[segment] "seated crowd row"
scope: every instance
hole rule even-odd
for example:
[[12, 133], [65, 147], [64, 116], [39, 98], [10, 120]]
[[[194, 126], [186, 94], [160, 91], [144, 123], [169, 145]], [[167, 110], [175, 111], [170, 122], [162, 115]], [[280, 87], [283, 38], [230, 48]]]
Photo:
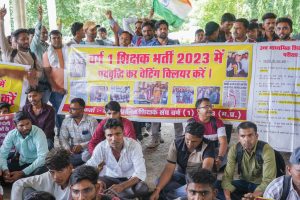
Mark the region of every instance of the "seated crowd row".
[[[289, 176], [284, 176], [284, 169], [278, 161], [276, 153], [269, 144], [258, 140], [257, 126], [251, 122], [242, 122], [237, 128], [239, 142], [230, 148], [227, 155], [227, 142], [224, 124], [220, 119], [212, 116], [212, 105], [207, 98], [199, 99], [196, 103], [197, 116], [191, 118], [188, 122], [183, 135], [176, 137], [170, 146], [165, 167], [156, 183], [155, 189], [152, 193], [145, 182], [147, 176], [145, 162], [141, 145], [136, 139], [135, 131], [132, 122], [121, 116], [120, 103], [112, 101], [105, 106], [107, 117], [99, 123], [91, 116], [84, 114], [85, 103], [83, 99], [79, 98], [72, 99], [69, 110], [70, 116], [63, 120], [59, 135], [61, 147], [53, 148], [54, 128], [55, 121], [54, 110], [51, 106], [42, 103], [42, 95], [38, 88], [29, 88], [26, 92], [28, 96], [28, 102], [21, 111], [16, 113], [14, 119], [16, 128], [8, 133], [0, 149], [0, 164], [3, 184], [13, 183], [11, 199], [21, 199], [29, 197], [39, 191], [49, 192], [57, 199], [79, 199], [84, 195], [85, 199], [108, 198], [132, 199], [137, 197], [154, 200], [159, 199], [199, 199], [203, 198], [212, 200], [219, 199], [252, 199], [259, 196], [275, 199], [281, 199], [285, 194], [287, 199], [299, 199], [299, 190], [300, 148], [296, 149], [291, 156], [287, 167]], [[220, 172], [223, 167], [224, 175], [220, 180], [216, 180], [216, 173]], [[239, 179], [233, 180], [237, 164]], [[5, 109], [4, 104], [0, 104], [0, 110]], [[288, 185], [288, 190], [284, 189], [283, 185]], [[38, 115], [34, 112], [39, 110]]]

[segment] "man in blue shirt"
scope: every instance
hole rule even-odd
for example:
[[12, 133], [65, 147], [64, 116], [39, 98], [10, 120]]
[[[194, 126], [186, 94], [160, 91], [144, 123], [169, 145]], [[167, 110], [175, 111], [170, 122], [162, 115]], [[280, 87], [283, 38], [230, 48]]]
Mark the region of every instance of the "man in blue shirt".
[[[0, 149], [0, 168], [3, 172], [3, 177], [5, 181], [11, 183], [23, 177], [41, 174], [47, 171], [46, 167], [44, 166], [45, 162], [45, 158], [48, 152], [48, 148], [46, 136], [42, 130], [36, 126], [32, 125], [30, 119], [25, 112], [17, 112], [14, 117], [14, 121], [16, 128], [10, 131], [5, 138], [2, 145]], [[13, 158], [8, 160], [12, 148], [15, 148], [16, 152]]]

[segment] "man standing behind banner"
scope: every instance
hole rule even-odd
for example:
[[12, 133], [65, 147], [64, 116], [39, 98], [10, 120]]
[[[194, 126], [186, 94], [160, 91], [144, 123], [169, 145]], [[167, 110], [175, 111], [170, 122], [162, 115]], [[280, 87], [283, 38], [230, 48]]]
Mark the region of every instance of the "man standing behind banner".
[[27, 29], [18, 29], [13, 32], [12, 35], [15, 39], [17, 45], [17, 49], [13, 49], [9, 44], [7, 38], [5, 37], [4, 22], [4, 18], [7, 12], [5, 6], [0, 9], [0, 46], [2, 54], [3, 61], [7, 62], [11, 62], [31, 66], [30, 73], [24, 72], [15, 73], [15, 70], [3, 69], [0, 70], [0, 77], [5, 75], [10, 77], [16, 79], [22, 80], [26, 75], [31, 86], [37, 86], [42, 78], [43, 75], [41, 67], [34, 53], [30, 51], [29, 44], [29, 35]]
[[48, 49], [43, 56], [43, 63], [47, 77], [51, 86], [52, 92], [48, 95], [50, 101], [54, 108], [56, 112], [56, 125], [59, 130], [65, 116], [57, 114], [61, 103], [66, 92], [64, 88], [64, 76], [65, 62], [67, 58], [67, 47], [62, 44], [62, 36], [61, 32], [57, 30], [50, 31], [50, 40], [51, 44]]
[[[155, 23], [155, 30], [157, 35], [157, 39], [156, 40], [153, 44], [153, 46], [173, 45], [177, 45], [180, 43], [176, 40], [172, 40], [168, 38], [169, 25], [165, 20], [161, 20]], [[161, 123], [157, 122], [153, 122], [152, 125], [152, 139], [150, 143], [148, 145], [147, 143], [147, 148], [154, 148], [158, 146], [161, 142], [163, 143], [164, 142], [161, 138], [161, 130], [160, 132], [161, 127]], [[182, 135], [183, 131], [183, 127], [182, 123], [174, 123], [175, 135], [175, 137]]]

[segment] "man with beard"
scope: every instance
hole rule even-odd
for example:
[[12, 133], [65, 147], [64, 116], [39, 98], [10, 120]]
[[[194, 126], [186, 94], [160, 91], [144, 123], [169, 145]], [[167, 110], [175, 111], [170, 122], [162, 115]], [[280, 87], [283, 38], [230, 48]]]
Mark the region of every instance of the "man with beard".
[[[275, 179], [277, 170], [276, 169], [275, 153], [271, 146], [268, 144], [258, 140], [257, 126], [252, 122], [247, 121], [239, 124], [237, 128], [239, 142], [231, 147], [228, 153], [227, 164], [224, 173], [222, 181], [222, 185], [223, 191], [220, 187], [218, 198], [223, 199], [229, 200], [242, 199], [254, 199], [254, 197], [262, 196], [263, 192], [271, 181]], [[262, 148], [262, 155], [261, 155], [263, 162], [259, 163], [257, 159], [256, 152], [263, 143], [264, 145]], [[238, 172], [240, 175], [240, 180], [233, 180], [234, 175], [237, 162], [238, 159], [241, 159], [240, 164], [238, 164]], [[237, 153], [238, 149], [242, 149], [242, 156], [237, 157]]]
[[50, 38], [51, 44], [48, 49], [43, 55], [43, 64], [45, 71], [46, 75], [51, 86], [51, 92], [47, 92], [46, 96], [50, 101], [56, 112], [56, 125], [59, 131], [64, 117], [63, 115], [57, 115], [61, 103], [66, 92], [64, 88], [64, 72], [66, 64], [65, 62], [67, 57], [67, 46], [62, 44], [62, 36], [61, 32], [57, 30], [50, 31]]
[[96, 40], [97, 34], [97, 26], [95, 22], [91, 21], [86, 21], [83, 26], [83, 30], [86, 36], [86, 40], [85, 40], [84, 44], [89, 45], [104, 45], [104, 42], [101, 40]]
[[233, 29], [233, 38], [232, 38], [226, 42], [238, 42], [251, 43], [255, 42], [255, 41], [247, 37], [247, 34], [249, 26], [249, 21], [247, 19], [243, 18], [239, 18], [234, 22]]
[[[25, 112], [20, 111], [15, 114], [14, 121], [16, 128], [10, 131], [6, 136], [0, 149], [0, 168], [3, 172], [3, 177], [5, 182], [12, 183], [19, 179], [24, 177], [29, 176], [37, 175], [43, 173], [47, 170], [44, 166], [45, 162], [45, 158], [48, 152], [48, 148], [47, 141], [45, 134], [41, 129], [31, 123], [30, 119]], [[8, 156], [13, 148], [15, 148], [16, 153], [13, 158], [8, 160]]]
[[267, 13], [262, 17], [263, 23], [263, 27], [265, 32], [261, 37], [257, 39], [257, 43], [258, 42], [275, 41], [276, 39], [277, 41], [278, 37], [275, 33], [275, 27], [277, 15], [276, 15], [273, 13]]
[[54, 146], [54, 138], [55, 134], [54, 130], [55, 124], [55, 111], [53, 107], [49, 105], [42, 102], [42, 92], [40, 88], [38, 87], [29, 87], [25, 92], [25, 94], [27, 94], [28, 101], [29, 103], [24, 106], [22, 110], [28, 114], [33, 125], [35, 125], [43, 130], [46, 135], [49, 149], [50, 151]]
[[155, 25], [155, 32], [157, 36], [157, 38], [154, 44], [154, 46], [172, 45], [179, 45], [179, 41], [177, 40], [172, 40], [168, 38], [169, 26], [168, 22], [167, 22], [164, 20], [159, 20], [161, 21], [157, 21]]
[[275, 41], [295, 41], [290, 36], [293, 31], [293, 23], [291, 19], [284, 17], [280, 18], [279, 17], [276, 21], [276, 33], [279, 38]]
[[231, 39], [232, 38], [231, 29], [233, 26], [234, 21], [235, 23], [236, 17], [231, 13], [224, 13], [221, 18], [221, 24], [219, 33], [218, 37], [217, 42], [225, 42]]
[[70, 157], [72, 165], [75, 167], [82, 164], [87, 161], [88, 154], [87, 149], [88, 144], [94, 133], [98, 124], [96, 119], [94, 117], [84, 114], [85, 102], [82, 98], [75, 98], [71, 100], [69, 111], [70, 115], [71, 116], [63, 120], [62, 126], [60, 132], [60, 140], [63, 147], [71, 152], [71, 157]]
[[4, 69], [0, 69], [0, 77], [6, 75], [12, 78], [19, 79], [23, 79], [26, 75], [30, 85], [33, 86], [37, 86], [40, 80], [43, 80], [41, 67], [38, 62], [35, 54], [30, 50], [29, 45], [29, 34], [27, 29], [18, 29], [13, 32], [12, 35], [17, 45], [16, 49], [12, 48], [9, 44], [7, 38], [5, 37], [4, 22], [4, 18], [7, 12], [5, 6], [0, 9], [0, 45], [2, 56], [3, 61], [7, 62], [11, 62], [31, 66], [30, 72], [20, 72], [16, 74], [14, 70]]
[[[164, 20], [160, 20], [155, 23], [155, 30], [157, 37], [154, 43], [153, 42], [153, 46], [175, 45], [179, 45], [179, 41], [177, 40], [172, 40], [168, 38], [169, 26], [168, 22]], [[160, 132], [161, 127], [161, 123], [157, 122], [153, 122], [151, 126], [152, 126], [152, 137], [151, 142], [147, 144], [147, 148], [154, 148], [164, 142], [164, 141], [161, 137], [161, 130]], [[175, 135], [176, 137], [182, 135], [183, 131], [183, 127], [182, 123], [174, 123]]]
[[121, 120], [117, 119], [108, 119], [103, 128], [105, 133], [106, 139], [97, 145], [90, 160], [85, 164], [95, 167], [103, 166], [99, 176], [100, 181], [98, 181], [101, 185], [100, 192], [103, 192], [104, 186], [108, 189], [109, 193], [114, 193], [121, 198], [127, 198], [131, 199], [142, 196], [147, 194], [148, 190], [148, 186], [144, 183], [146, 176], [146, 168], [141, 145], [133, 139], [123, 136], [124, 128]]
[[13, 184], [11, 195], [11, 199], [16, 200], [21, 200], [25, 197], [30, 196], [33, 192], [38, 191], [44, 191], [49, 192], [58, 200], [67, 200], [71, 199], [70, 190], [70, 186], [69, 181], [72, 173], [73, 167], [70, 161], [70, 153], [66, 150], [62, 148], [53, 148], [47, 155], [45, 160], [45, 164], [49, 171], [44, 173], [40, 175], [35, 176], [21, 179], [17, 181]]
[[138, 39], [136, 41], [135, 46], [153, 46], [156, 39], [154, 36], [154, 24], [150, 21], [145, 21], [142, 25], [142, 34], [143, 36], [138, 37]]
[[83, 44], [84, 42], [83, 43], [83, 38], [85, 38], [85, 33], [83, 29], [83, 23], [78, 22], [74, 22], [71, 27], [71, 32], [73, 36], [73, 38], [65, 45], [70, 46], [73, 44]]

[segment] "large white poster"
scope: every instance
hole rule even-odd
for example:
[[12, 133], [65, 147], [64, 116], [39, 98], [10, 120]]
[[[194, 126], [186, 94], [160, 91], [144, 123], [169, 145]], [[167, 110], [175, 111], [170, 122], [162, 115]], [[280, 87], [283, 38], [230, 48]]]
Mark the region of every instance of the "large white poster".
[[296, 147], [300, 146], [300, 61], [300, 42], [273, 42], [271, 43], [261, 43], [256, 45], [256, 55], [254, 58], [254, 64], [251, 84], [251, 89], [248, 107], [248, 119], [256, 123], [258, 127], [259, 138], [269, 143], [277, 150], [289, 152], [293, 151]]

